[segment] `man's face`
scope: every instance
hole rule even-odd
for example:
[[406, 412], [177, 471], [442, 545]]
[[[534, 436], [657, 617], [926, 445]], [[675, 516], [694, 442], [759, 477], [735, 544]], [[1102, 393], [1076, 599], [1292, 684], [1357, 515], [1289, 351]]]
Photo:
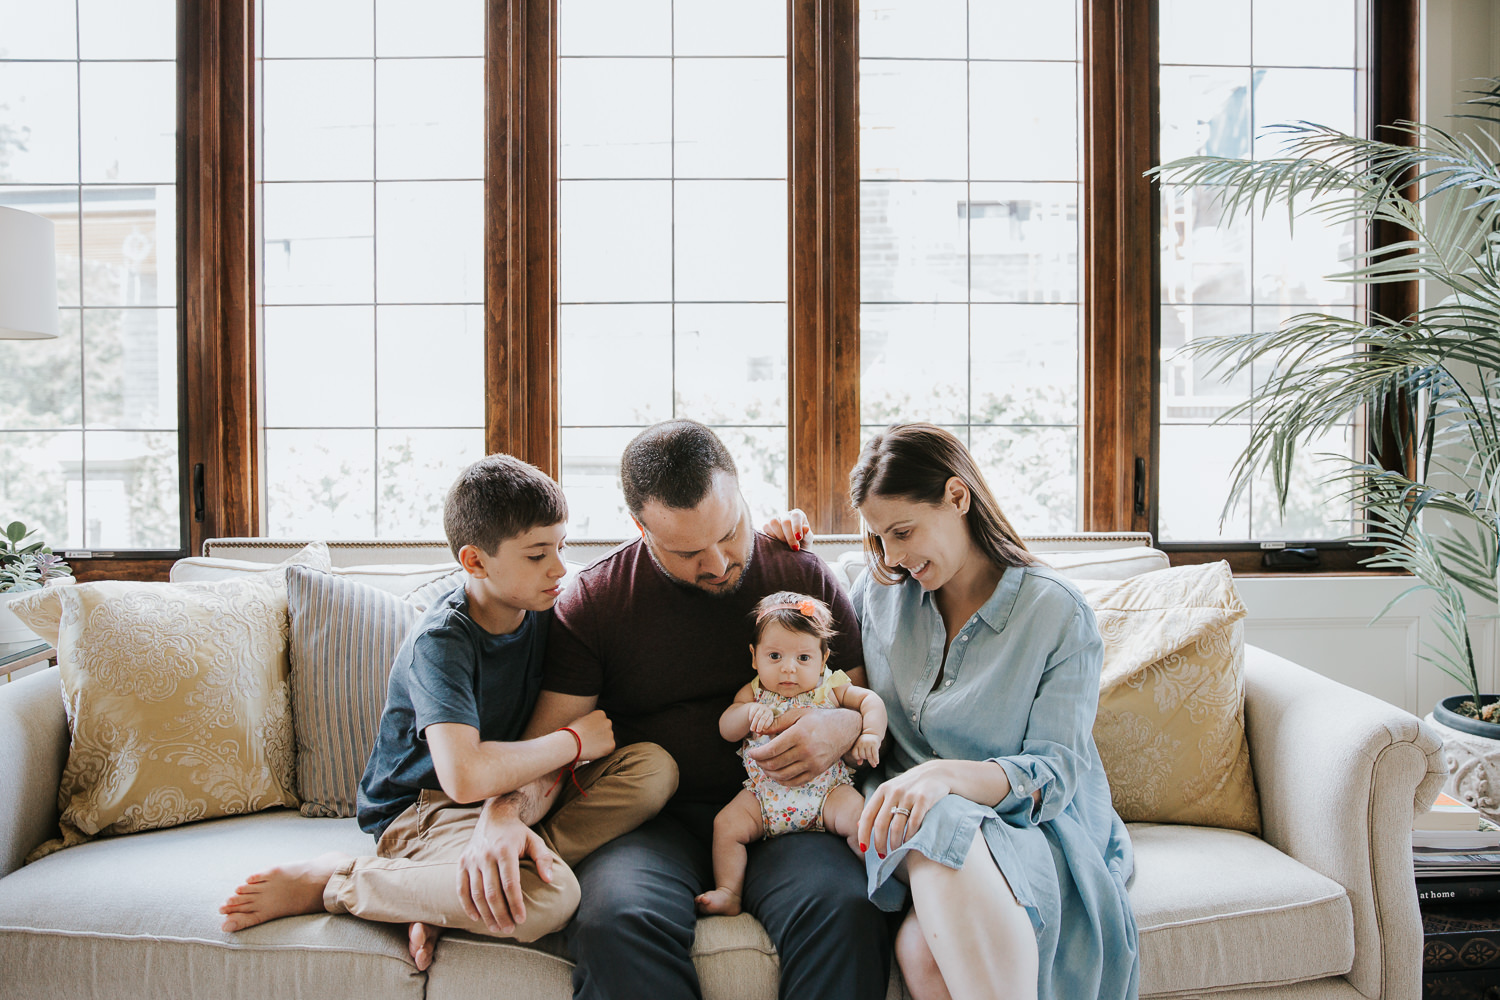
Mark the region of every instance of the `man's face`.
[[665, 574], [677, 582], [693, 586], [715, 596], [726, 596], [738, 590], [750, 562], [754, 539], [748, 508], [740, 494], [736, 478], [722, 471], [716, 474], [710, 492], [696, 507], [689, 509], [671, 509], [654, 500], [644, 505], [639, 518], [649, 553]]

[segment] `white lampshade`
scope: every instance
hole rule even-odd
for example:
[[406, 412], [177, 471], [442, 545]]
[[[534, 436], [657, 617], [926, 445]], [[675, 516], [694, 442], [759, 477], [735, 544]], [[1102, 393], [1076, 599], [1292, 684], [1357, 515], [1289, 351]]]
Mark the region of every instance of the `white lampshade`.
[[0, 339], [49, 339], [58, 337], [58, 314], [54, 226], [50, 220], [18, 209], [0, 206]]

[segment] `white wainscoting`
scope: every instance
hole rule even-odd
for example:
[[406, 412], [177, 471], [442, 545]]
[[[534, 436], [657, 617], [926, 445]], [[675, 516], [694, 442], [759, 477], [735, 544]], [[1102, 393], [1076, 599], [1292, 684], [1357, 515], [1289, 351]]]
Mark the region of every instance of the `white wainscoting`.
[[[1245, 641], [1281, 655], [1340, 682], [1373, 695], [1421, 716], [1427, 714], [1438, 699], [1462, 690], [1457, 683], [1421, 657], [1441, 638], [1429, 613], [1432, 601], [1427, 593], [1408, 596], [1372, 625], [1375, 614], [1412, 585], [1411, 578], [1318, 576], [1314, 577], [1239, 577], [1235, 582], [1249, 612], [1245, 629]], [[1496, 690], [1500, 675], [1496, 668], [1496, 621], [1493, 607], [1470, 608], [1470, 628], [1482, 689]]]

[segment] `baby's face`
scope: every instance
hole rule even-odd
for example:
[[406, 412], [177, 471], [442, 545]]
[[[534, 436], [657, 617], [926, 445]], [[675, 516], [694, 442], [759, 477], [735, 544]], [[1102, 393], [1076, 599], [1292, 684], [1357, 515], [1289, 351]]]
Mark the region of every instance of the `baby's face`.
[[817, 636], [790, 630], [773, 622], [766, 627], [759, 643], [751, 646], [754, 665], [762, 688], [784, 696], [794, 696], [817, 688], [828, 655]]

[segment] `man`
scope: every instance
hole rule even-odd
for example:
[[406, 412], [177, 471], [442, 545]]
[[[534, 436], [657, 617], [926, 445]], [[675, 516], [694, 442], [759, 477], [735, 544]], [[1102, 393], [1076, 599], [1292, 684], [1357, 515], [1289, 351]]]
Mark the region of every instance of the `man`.
[[[820, 557], [794, 551], [754, 531], [731, 456], [710, 429], [691, 421], [671, 421], [647, 429], [628, 445], [621, 462], [625, 499], [642, 535], [586, 569], [558, 602], [549, 639], [541, 696], [527, 734], [548, 732], [598, 707], [609, 714], [620, 746], [648, 740], [667, 748], [679, 766], [679, 792], [656, 819], [602, 847], [577, 869], [583, 902], [565, 932], [575, 962], [574, 989], [576, 998], [650, 997], [654, 1000], [690, 1000], [701, 995], [690, 953], [696, 921], [694, 896], [714, 886], [710, 853], [713, 816], [740, 790], [745, 774], [734, 745], [719, 737], [717, 719], [753, 671], [748, 651], [749, 613], [759, 599], [781, 589], [816, 595], [831, 605], [838, 633], [829, 665], [865, 683], [858, 629], [851, 604]], [[884, 918], [865, 898], [865, 868], [841, 839], [820, 832], [784, 836], [751, 846], [743, 896], [745, 908], [761, 920], [779, 951], [782, 998], [881, 998], [886, 994], [890, 936]], [[801, 784], [819, 774], [853, 745], [862, 728], [858, 712], [839, 708], [805, 714], [755, 754], [768, 774], [784, 784]], [[471, 849], [487, 883], [509, 881], [523, 823], [532, 819], [534, 792], [493, 803]]]

